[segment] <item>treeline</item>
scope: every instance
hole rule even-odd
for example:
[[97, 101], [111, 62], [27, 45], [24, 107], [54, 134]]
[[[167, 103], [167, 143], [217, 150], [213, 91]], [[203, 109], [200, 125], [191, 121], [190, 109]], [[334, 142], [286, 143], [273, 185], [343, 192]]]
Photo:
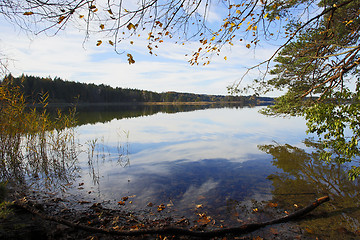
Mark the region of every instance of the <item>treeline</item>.
[[2, 80], [2, 84], [12, 84], [19, 87], [22, 92], [23, 92], [27, 102], [32, 103], [39, 103], [45, 100], [49, 103], [119, 103], [142, 102], [240, 102], [244, 104], [252, 103], [256, 104], [259, 100], [264, 101], [271, 101], [271, 98], [256, 98], [248, 96], [233, 96], [211, 95], [186, 93], [170, 92], [159, 93], [150, 91], [124, 88], [115, 88], [103, 84], [99, 85], [82, 83], [70, 81], [65, 81], [57, 77], [53, 79], [40, 77], [23, 75], [20, 77], [14, 77], [10, 75]]

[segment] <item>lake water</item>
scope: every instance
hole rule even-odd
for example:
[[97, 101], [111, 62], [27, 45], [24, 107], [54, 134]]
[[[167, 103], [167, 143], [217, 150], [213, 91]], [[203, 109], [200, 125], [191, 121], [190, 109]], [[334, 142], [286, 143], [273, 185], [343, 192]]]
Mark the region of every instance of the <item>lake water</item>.
[[[100, 202], [107, 206], [129, 210], [150, 209], [156, 211], [157, 205], [164, 204], [165, 209], [159, 213], [177, 217], [195, 217], [197, 213], [205, 213], [218, 221], [231, 226], [250, 219], [261, 220], [256, 214], [257, 209], [263, 208], [281, 215], [286, 211], [293, 212], [299, 207], [304, 207], [319, 197], [329, 195], [332, 200], [319, 208], [313, 218], [307, 218], [299, 223], [305, 234], [327, 238], [359, 236], [359, 205], [359, 181], [349, 182], [346, 178], [346, 170], [336, 164], [325, 164], [318, 159], [319, 144], [305, 133], [306, 125], [303, 118], [295, 118], [267, 117], [259, 113], [260, 107], [242, 107], [204, 108], [198, 110], [191, 106], [161, 108], [159, 105], [153, 107], [130, 107], [120, 110], [80, 112], [77, 130], [79, 141], [84, 151], [79, 157], [80, 172], [73, 189], [66, 193], [76, 195], [81, 201]], [[123, 197], [130, 197], [123, 205], [119, 205]]]

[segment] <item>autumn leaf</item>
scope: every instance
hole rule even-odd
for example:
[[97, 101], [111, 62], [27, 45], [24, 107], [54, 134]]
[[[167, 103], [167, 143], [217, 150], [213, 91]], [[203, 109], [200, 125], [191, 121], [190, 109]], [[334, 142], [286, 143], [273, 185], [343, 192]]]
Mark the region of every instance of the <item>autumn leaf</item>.
[[31, 12], [24, 12], [23, 15], [27, 16], [31, 15], [35, 14], [34, 13], [30, 11]]
[[274, 235], [278, 235], [280, 233], [274, 228], [270, 228], [270, 232]]
[[117, 225], [117, 226], [112, 227], [113, 230], [117, 231], [121, 231], [122, 229], [122, 227], [121, 227]]
[[125, 205], [125, 202], [123, 201], [119, 201], [118, 204], [121, 205]]
[[240, 10], [236, 10], [237, 15], [238, 14], [241, 14], [241, 11]]
[[91, 5], [90, 7], [89, 5], [89, 9], [92, 9], [90, 10], [95, 9], [96, 9], [96, 6], [95, 5]]
[[82, 18], [84, 18], [84, 15], [79, 15], [80, 20]]
[[165, 209], [165, 205], [164, 204], [160, 204], [157, 209], [158, 212], [163, 211]]
[[153, 203], [149, 202], [147, 205], [148, 207], [152, 207], [153, 205]]
[[227, 60], [227, 57], [225, 55], [224, 60]]
[[135, 60], [134, 60], [132, 55], [131, 54], [127, 54], [128, 58], [129, 65], [130, 64], [134, 64], [135, 62]]
[[198, 218], [197, 222], [203, 225], [207, 224], [208, 223], [211, 221], [211, 218], [207, 216], [206, 215], [204, 212], [203, 214], [199, 214], [199, 220]]
[[131, 23], [130, 22], [127, 26], [128, 30], [134, 29], [135, 31], [135, 25], [134, 25]]
[[124, 201], [126, 201], [130, 198], [126, 196], [124, 197], [122, 197], [123, 202]]
[[107, 10], [109, 14], [113, 15], [113, 13], [111, 9]]
[[278, 206], [278, 204], [276, 203], [271, 203], [271, 202], [267, 204], [268, 206], [274, 208]]
[[65, 16], [60, 16], [58, 20], [58, 24], [60, 24], [65, 18]]
[[210, 39], [212, 41], [214, 41], [215, 40], [215, 36]]
[[250, 44], [246, 44], [246, 48], [250, 48], [252, 46]]
[[103, 25], [105, 24], [101, 24], [99, 27], [103, 30], [105, 26]]
[[274, 17], [278, 20], [280, 20], [280, 17], [278, 16]]
[[113, 41], [109, 40], [108, 43], [113, 46], [114, 45]]
[[102, 43], [102, 41], [100, 40], [98, 40], [96, 46], [100, 46]]

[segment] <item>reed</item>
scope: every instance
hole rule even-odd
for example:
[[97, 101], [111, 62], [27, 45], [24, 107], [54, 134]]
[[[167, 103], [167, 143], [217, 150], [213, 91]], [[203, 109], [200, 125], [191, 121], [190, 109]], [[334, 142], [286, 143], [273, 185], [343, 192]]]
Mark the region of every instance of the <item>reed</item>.
[[46, 94], [43, 99], [41, 108], [28, 108], [24, 97], [19, 88], [15, 86], [11, 83], [11, 79], [4, 79], [0, 85], [0, 181], [7, 181], [18, 184], [28, 184], [32, 178], [32, 184], [45, 186], [49, 187], [54, 185], [63, 186], [67, 184], [77, 170], [77, 157], [79, 153], [78, 146], [75, 135], [75, 109], [71, 110], [67, 115], [59, 110], [54, 118], [46, 111]]

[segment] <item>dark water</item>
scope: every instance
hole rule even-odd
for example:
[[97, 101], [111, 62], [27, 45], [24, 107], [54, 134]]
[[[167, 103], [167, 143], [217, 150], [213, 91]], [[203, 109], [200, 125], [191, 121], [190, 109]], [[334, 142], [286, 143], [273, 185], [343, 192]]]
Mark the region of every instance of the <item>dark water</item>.
[[[166, 208], [161, 214], [179, 217], [184, 216], [192, 218], [201, 212], [228, 225], [234, 225], [244, 221], [261, 219], [262, 214], [253, 213], [254, 209], [263, 209], [281, 216], [285, 211], [292, 212], [311, 203], [317, 198], [327, 195], [331, 198], [330, 202], [323, 205], [307, 218], [297, 223], [301, 228], [305, 237], [325, 239], [356, 239], [359, 235], [360, 206], [359, 181], [351, 182], [347, 180], [346, 167], [335, 164], [326, 164], [319, 160], [319, 146], [314, 137], [305, 134], [306, 128], [305, 121], [301, 118], [274, 118], [264, 116], [258, 113], [260, 107], [248, 107], [202, 108], [197, 110], [187, 106], [182, 109], [163, 109], [159, 106], [154, 109], [125, 109], [79, 112], [80, 125], [76, 129], [83, 152], [79, 155], [78, 168], [71, 189], [64, 192], [82, 201], [101, 202], [107, 206], [130, 210], [149, 209], [148, 204], [152, 203], [154, 208], [162, 203]], [[129, 197], [124, 206], [117, 204], [124, 197]]]

